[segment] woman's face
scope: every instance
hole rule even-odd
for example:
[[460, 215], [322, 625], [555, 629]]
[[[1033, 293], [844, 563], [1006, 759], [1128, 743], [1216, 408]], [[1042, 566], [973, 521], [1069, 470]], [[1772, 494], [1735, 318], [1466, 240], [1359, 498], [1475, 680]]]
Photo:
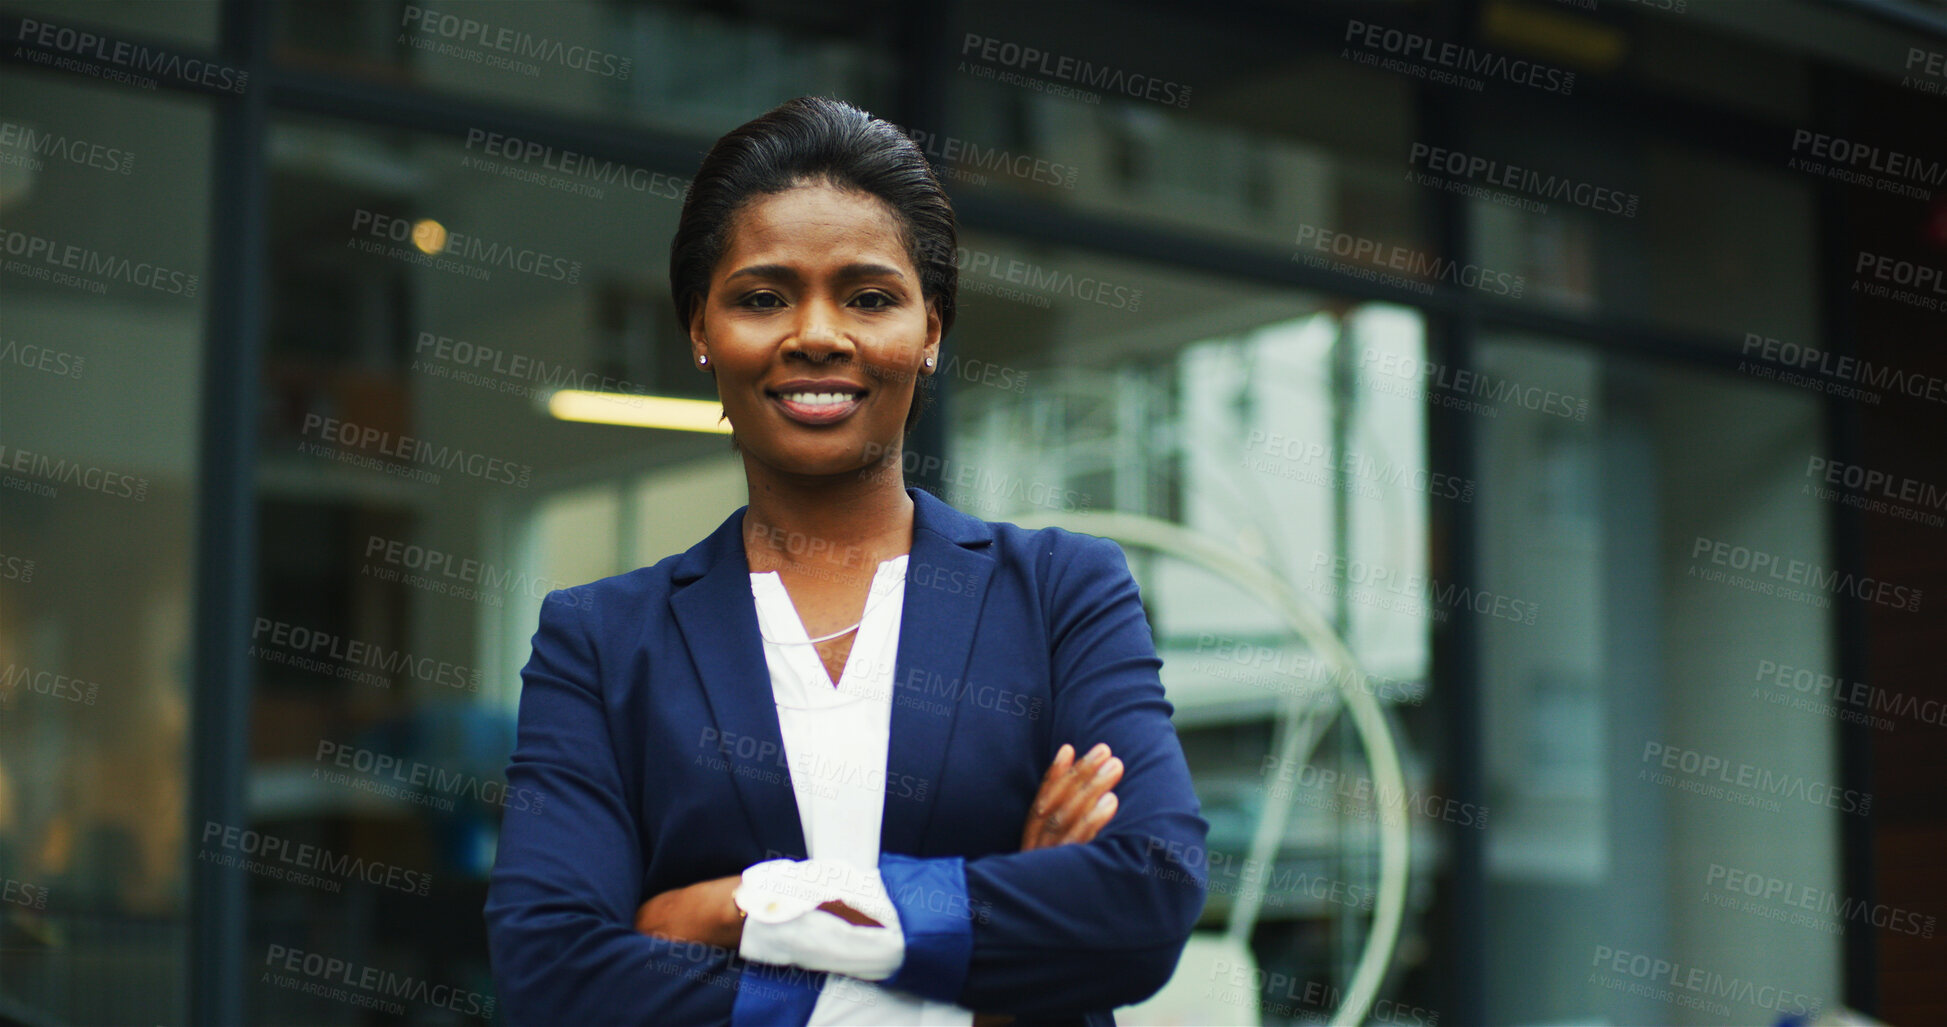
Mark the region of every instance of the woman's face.
[[693, 308], [689, 325], [694, 356], [707, 356], [723, 403], [746, 458], [787, 474], [822, 475], [848, 473], [877, 463], [899, 448], [918, 376], [938, 351], [941, 319], [922, 295], [918, 273], [901, 241], [899, 221], [886, 203], [868, 194], [817, 183], [753, 198], [734, 219], [724, 252], [711, 276], [707, 296]]

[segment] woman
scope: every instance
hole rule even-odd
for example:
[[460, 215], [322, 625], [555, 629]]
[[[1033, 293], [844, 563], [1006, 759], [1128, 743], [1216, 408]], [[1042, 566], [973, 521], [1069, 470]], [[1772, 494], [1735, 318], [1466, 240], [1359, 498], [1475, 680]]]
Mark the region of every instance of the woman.
[[712, 374], [746, 470], [750, 501], [695, 547], [651, 567], [549, 595], [524, 675], [519, 734], [507, 783], [546, 796], [542, 814], [506, 817], [486, 909], [495, 973], [509, 1019], [518, 1024], [826, 1024], [1113, 1023], [1108, 1010], [1146, 998], [1166, 982], [1203, 904], [1203, 821], [1173, 729], [1138, 591], [1118, 546], [1093, 536], [980, 521], [901, 483], [902, 444], [954, 313], [956, 231], [951, 207], [919, 150], [894, 127], [838, 101], [800, 97], [725, 135], [706, 157], [687, 195], [672, 248], [671, 286], [697, 369]]

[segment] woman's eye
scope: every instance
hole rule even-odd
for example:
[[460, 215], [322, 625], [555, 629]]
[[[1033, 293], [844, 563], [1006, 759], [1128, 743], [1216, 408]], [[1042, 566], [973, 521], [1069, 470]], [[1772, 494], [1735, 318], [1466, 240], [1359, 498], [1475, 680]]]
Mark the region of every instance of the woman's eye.
[[870, 291], [860, 295], [854, 300], [854, 304], [868, 310], [880, 310], [896, 305], [893, 297], [886, 293], [877, 291]]
[[739, 302], [741, 306], [763, 309], [771, 309], [783, 305], [782, 299], [774, 293], [768, 292], [758, 292], [743, 297]]

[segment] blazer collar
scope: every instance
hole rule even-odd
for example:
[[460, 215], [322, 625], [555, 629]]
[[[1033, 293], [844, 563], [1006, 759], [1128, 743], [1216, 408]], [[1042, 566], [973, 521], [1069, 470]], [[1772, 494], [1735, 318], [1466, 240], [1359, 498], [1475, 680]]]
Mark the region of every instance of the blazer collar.
[[[673, 582], [679, 586], [717, 571], [725, 561], [737, 562], [741, 573], [748, 575], [749, 569], [741, 538], [741, 525], [748, 506], [737, 508], [715, 531], [683, 553], [673, 572]], [[993, 532], [990, 524], [954, 508], [923, 489], [909, 487], [905, 490], [914, 500], [915, 549], [921, 532], [931, 532], [959, 546], [978, 545], [993, 541]]]
[[[922, 489], [907, 488], [916, 506], [895, 669], [881, 851], [920, 856], [961, 701], [966, 694], [972, 640], [994, 564], [992, 525], [956, 509]], [[672, 573], [671, 607], [701, 681], [722, 742], [729, 751], [758, 752], [765, 765], [742, 767], [748, 761], [730, 757], [731, 773], [752, 832], [769, 858], [807, 856], [759, 632], [741, 529], [747, 505], [732, 513], [714, 532], [682, 555]]]

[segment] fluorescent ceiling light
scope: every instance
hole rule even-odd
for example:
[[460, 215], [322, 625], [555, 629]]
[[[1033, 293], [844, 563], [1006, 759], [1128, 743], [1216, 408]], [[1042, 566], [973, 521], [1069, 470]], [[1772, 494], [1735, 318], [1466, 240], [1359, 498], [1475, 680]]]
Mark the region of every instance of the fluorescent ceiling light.
[[548, 396], [545, 407], [550, 415], [560, 420], [722, 434], [730, 434], [731, 426], [723, 417], [722, 405], [716, 401], [583, 390], [557, 390]]

